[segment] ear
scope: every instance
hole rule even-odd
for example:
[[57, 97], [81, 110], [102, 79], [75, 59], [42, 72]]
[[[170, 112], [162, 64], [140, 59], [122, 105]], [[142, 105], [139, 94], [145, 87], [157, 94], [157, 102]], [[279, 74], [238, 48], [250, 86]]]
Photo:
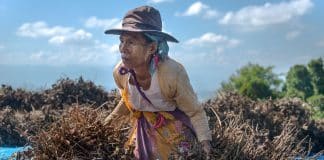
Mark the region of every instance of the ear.
[[149, 53], [153, 54], [156, 53], [158, 47], [157, 42], [153, 42], [149, 44]]

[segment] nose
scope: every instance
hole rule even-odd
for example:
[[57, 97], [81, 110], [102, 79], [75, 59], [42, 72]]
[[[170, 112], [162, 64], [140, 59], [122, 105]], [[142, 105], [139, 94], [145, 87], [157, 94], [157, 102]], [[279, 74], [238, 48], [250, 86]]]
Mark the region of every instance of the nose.
[[127, 47], [126, 47], [125, 43], [121, 42], [120, 41], [119, 47], [120, 53], [126, 53]]

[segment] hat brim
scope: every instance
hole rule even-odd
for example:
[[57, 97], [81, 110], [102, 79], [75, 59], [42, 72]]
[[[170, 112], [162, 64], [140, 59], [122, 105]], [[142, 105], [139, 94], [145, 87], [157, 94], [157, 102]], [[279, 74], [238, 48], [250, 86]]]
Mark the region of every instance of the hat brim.
[[178, 43], [179, 41], [177, 39], [170, 35], [166, 33], [160, 31], [152, 30], [144, 30], [128, 29], [111, 29], [107, 30], [103, 33], [108, 34], [121, 35], [121, 33], [126, 32], [140, 32], [138, 33], [142, 32], [149, 33], [157, 36], [164, 37], [165, 40], [168, 41]]

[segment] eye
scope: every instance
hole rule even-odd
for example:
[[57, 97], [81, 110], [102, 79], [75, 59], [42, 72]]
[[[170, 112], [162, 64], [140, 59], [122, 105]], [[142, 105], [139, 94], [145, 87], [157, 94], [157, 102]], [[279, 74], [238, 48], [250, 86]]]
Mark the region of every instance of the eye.
[[128, 44], [132, 45], [136, 43], [132, 40], [127, 42], [129, 43]]

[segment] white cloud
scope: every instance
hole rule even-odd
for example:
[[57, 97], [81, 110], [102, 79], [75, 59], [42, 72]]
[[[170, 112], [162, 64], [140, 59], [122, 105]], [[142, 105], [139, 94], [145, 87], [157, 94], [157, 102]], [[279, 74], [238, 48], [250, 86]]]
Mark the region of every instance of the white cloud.
[[[194, 53], [195, 57], [196, 55], [198, 59], [198, 55], [195, 53], [203, 51], [206, 56], [202, 56], [208, 59], [207, 57], [209, 56], [209, 58], [213, 57], [212, 59], [219, 61], [224, 53], [228, 53], [229, 49], [236, 47], [241, 43], [240, 40], [229, 38], [226, 36], [217, 34], [209, 32], [204, 34], [199, 37], [190, 39], [184, 42], [182, 48], [182, 50], [186, 50], [187, 53]], [[182, 52], [184, 51], [179, 51]], [[220, 63], [222, 62], [217, 62]]]
[[227, 38], [226, 37], [221, 35], [217, 35], [213, 33], [205, 33], [205, 34], [198, 38], [193, 38], [187, 41], [186, 43], [189, 44], [196, 44], [211, 43], [217, 43], [223, 41], [225, 41]]
[[208, 32], [197, 38], [193, 38], [185, 42], [186, 45], [194, 46], [195, 45], [201, 45], [199, 46], [208, 45], [221, 44], [229, 47], [233, 47], [237, 46], [240, 42], [239, 40], [235, 39], [231, 39], [226, 36], [222, 35], [215, 34], [210, 32]]
[[43, 37], [48, 37], [58, 35], [62, 35], [70, 33], [73, 29], [74, 28], [66, 27], [56, 26], [52, 27], [48, 27], [48, 26], [45, 22], [41, 21], [37, 21], [39, 22], [29, 23], [25, 23], [18, 28], [17, 35], [25, 37], [30, 37], [34, 38]]
[[96, 46], [98, 48], [100, 48], [104, 50], [110, 52], [108, 53], [113, 53], [114, 54], [119, 53], [119, 45], [117, 44], [111, 45], [105, 44], [101, 44]]
[[197, 15], [204, 9], [207, 9], [208, 7], [208, 6], [199, 1], [194, 3], [185, 11], [186, 12], [182, 15], [186, 16], [190, 16]]
[[324, 47], [324, 40], [319, 41], [316, 45], [316, 46], [320, 47]]
[[286, 39], [288, 40], [292, 40], [298, 37], [301, 33], [300, 31], [294, 30], [296, 31], [291, 31], [286, 34]]
[[198, 1], [189, 6], [189, 8], [183, 13], [176, 13], [176, 15], [181, 16], [191, 16], [202, 15], [202, 17], [207, 18], [207, 19], [216, 17], [220, 14], [217, 11], [212, 9], [207, 5], [199, 1]]
[[92, 34], [81, 29], [76, 30], [72, 27], [68, 27], [56, 26], [50, 27], [45, 23], [47, 22], [39, 21], [38, 22], [30, 23], [25, 23], [18, 28], [17, 35], [24, 37], [38, 38], [42, 37], [44, 38], [48, 38], [48, 42], [51, 44], [60, 45], [73, 45], [88, 44], [86, 43], [92, 44]]
[[105, 29], [110, 28], [115, 28], [115, 26], [119, 24], [120, 23], [121, 23], [119, 19], [118, 18], [106, 19], [98, 19], [98, 18], [94, 16], [89, 18], [85, 21], [85, 26], [89, 28], [101, 28]]
[[167, 2], [171, 2], [174, 0], [148, 0], [148, 3], [152, 3], [155, 4]]
[[121, 20], [113, 26], [110, 28], [122, 28], [122, 20]]
[[119, 53], [119, 46], [120, 45], [116, 44], [111, 46], [109, 51], [112, 53]]
[[261, 6], [248, 6], [243, 8], [236, 12], [227, 12], [223, 18], [218, 22], [221, 24], [227, 25], [231, 24], [236, 25], [248, 27], [263, 27], [268, 25], [284, 23], [296, 17], [304, 15], [308, 11], [312, 8], [313, 4], [310, 0], [290, 0], [292, 1], [277, 3], [278, 4], [267, 3]]
[[[27, 55], [19, 57], [19, 62], [15, 61], [14, 63], [30, 64], [42, 64], [59, 66], [66, 65], [77, 64], [106, 65], [115, 65], [118, 60], [120, 55], [114, 53], [118, 52], [118, 47], [116, 51], [116, 45], [109, 45], [98, 42], [92, 47], [71, 48], [68, 50], [43, 50], [33, 53], [23, 53]], [[8, 55], [6, 59], [10, 61], [14, 61], [14, 58], [7, 59], [13, 56]]]
[[[44, 22], [40, 21], [33, 23], [24, 23], [17, 31], [17, 35], [25, 37], [34, 38], [44, 38], [48, 39], [48, 43], [54, 46], [50, 47], [44, 47], [40, 46], [39, 51], [31, 53], [24, 52], [20, 53], [7, 53], [2, 56], [4, 61], [5, 62], [17, 64], [38, 64], [57, 65], [80, 64], [105, 65], [111, 65], [115, 64], [120, 54], [116, 54], [119, 50], [117, 45], [111, 45], [105, 44], [99, 41], [94, 39], [92, 34], [82, 29], [76, 29], [72, 27], [49, 26]], [[13, 55], [19, 55], [24, 55], [17, 58]]]
[[219, 14], [216, 10], [207, 10], [205, 13], [204, 18], [209, 18], [207, 19], [217, 17]]
[[80, 44], [80, 42], [84, 42], [88, 43], [92, 37], [92, 34], [84, 31], [85, 30], [80, 29], [79, 30], [69, 33], [70, 34], [60, 35], [54, 36], [49, 39], [49, 43], [54, 44], [60, 45], [63, 44], [72, 44], [77, 42], [77, 44]]
[[44, 53], [41, 51], [40, 51], [36, 53], [32, 53], [30, 56], [30, 59], [36, 61], [42, 60], [44, 57]]
[[228, 40], [228, 46], [231, 47], [235, 47], [241, 43], [240, 40], [235, 39], [232, 39]]

